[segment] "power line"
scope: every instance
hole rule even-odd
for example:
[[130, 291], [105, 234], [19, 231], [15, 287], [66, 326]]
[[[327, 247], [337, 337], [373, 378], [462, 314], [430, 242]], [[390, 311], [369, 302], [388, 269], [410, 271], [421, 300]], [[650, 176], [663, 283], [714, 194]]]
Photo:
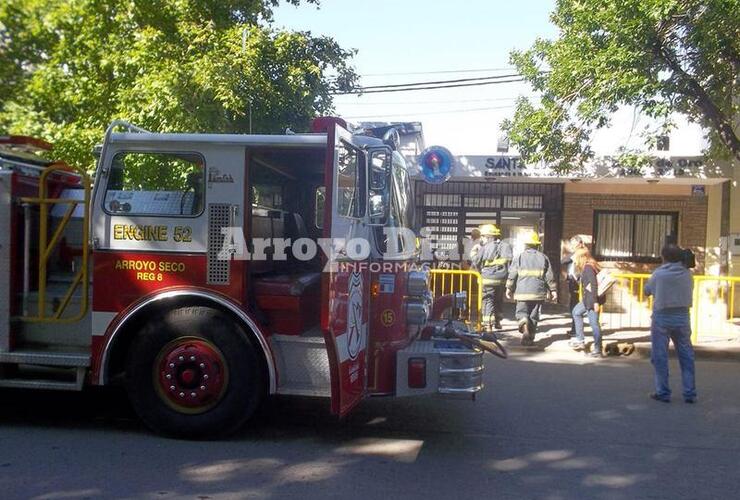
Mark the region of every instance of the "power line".
[[[522, 97], [530, 99], [539, 99], [539, 95], [532, 95], [528, 96], [519, 96], [492, 98], [470, 99], [442, 100], [412, 101], [385, 101], [363, 102], [336, 102], [335, 105], [346, 106], [367, 106], [390, 105], [413, 105], [442, 104], [483, 102], [500, 101], [515, 101]], [[361, 95], [356, 97], [362, 97]]]
[[455, 114], [471, 112], [489, 111], [493, 110], [510, 109], [517, 106], [512, 105], [506, 106], [473, 108], [438, 111], [412, 113], [373, 115], [343, 116], [347, 119], [364, 119], [379, 118], [402, 117], [406, 117], [410, 115], [416, 116], [427, 115], [450, 114]]
[[515, 78], [517, 79], [488, 81], [472, 83], [464, 83], [440, 86], [442, 85], [415, 87], [393, 88], [386, 88], [375, 90], [365, 90], [362, 88], [346, 92], [332, 92], [331, 95], [343, 95], [362, 94], [385, 93], [410, 91], [425, 90], [447, 89], [452, 88], [468, 87], [488, 85], [510, 83], [521, 82], [526, 80], [523, 78]]
[[509, 67], [502, 67], [500, 68], [492, 68], [470, 69], [448, 70], [426, 71], [408, 72], [386, 73], [377, 73], [363, 74], [359, 76], [365, 77], [388, 76], [405, 76], [416, 75], [439, 74], [469, 73], [476, 73], [492, 71], [507, 71], [515, 68]]
[[430, 85], [447, 84], [469, 82], [475, 81], [492, 80], [516, 77], [520, 77], [521, 75], [517, 73], [503, 75], [458, 79], [417, 82], [398, 84], [391, 84], [368, 86], [360, 87], [364, 89], [395, 88], [424, 85]]

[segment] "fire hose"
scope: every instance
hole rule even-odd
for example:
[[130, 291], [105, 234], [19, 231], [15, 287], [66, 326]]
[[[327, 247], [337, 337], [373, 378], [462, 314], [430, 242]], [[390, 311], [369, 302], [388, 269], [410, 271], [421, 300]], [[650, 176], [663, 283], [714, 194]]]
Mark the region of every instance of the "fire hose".
[[497, 357], [504, 359], [508, 359], [508, 352], [493, 332], [489, 332], [482, 334], [474, 333], [457, 329], [450, 320], [445, 326], [443, 332], [444, 336], [450, 338], [454, 337], [471, 347], [476, 347]]

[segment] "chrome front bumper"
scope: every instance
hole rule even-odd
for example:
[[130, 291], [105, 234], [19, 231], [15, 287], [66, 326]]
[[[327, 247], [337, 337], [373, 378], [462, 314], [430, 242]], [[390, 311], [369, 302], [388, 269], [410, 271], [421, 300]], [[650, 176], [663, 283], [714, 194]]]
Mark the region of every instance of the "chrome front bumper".
[[[405, 349], [397, 352], [396, 389], [396, 396], [406, 396], [437, 393], [447, 395], [472, 395], [482, 390], [484, 386], [483, 382], [484, 364], [483, 351], [477, 348], [472, 348], [457, 339], [432, 339], [415, 341]], [[426, 362], [426, 385], [422, 388], [415, 388], [409, 387], [407, 365], [411, 358], [424, 358]]]

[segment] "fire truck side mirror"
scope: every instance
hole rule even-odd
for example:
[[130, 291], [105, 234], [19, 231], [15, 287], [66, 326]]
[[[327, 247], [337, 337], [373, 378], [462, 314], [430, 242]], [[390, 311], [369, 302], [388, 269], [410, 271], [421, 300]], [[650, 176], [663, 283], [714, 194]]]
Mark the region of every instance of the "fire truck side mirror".
[[369, 175], [368, 204], [369, 209], [368, 213], [370, 225], [377, 226], [382, 226], [386, 224], [389, 209], [388, 204], [388, 190], [389, 185], [388, 178], [390, 174], [392, 151], [387, 147], [382, 147], [378, 148], [371, 148], [368, 152], [368, 171]]
[[369, 199], [369, 224], [372, 226], [382, 226], [386, 224], [387, 218], [388, 207], [386, 194], [383, 192], [371, 192]]

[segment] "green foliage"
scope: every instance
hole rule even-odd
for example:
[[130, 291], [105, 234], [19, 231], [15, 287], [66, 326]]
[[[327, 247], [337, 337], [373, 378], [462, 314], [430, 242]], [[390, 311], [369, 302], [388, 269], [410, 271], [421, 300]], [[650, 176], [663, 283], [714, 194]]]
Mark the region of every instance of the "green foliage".
[[619, 106], [632, 105], [656, 119], [667, 120], [671, 112], [677, 111], [700, 123], [708, 130], [713, 149], [740, 158], [740, 142], [732, 121], [738, 116], [738, 99], [732, 97], [740, 82], [740, 0], [559, 0], [550, 18], [560, 31], [557, 40], [537, 40], [528, 50], [512, 52], [511, 61], [543, 97], [537, 107], [527, 100], [520, 100], [514, 118], [505, 122], [503, 127], [526, 161], [545, 161], [561, 171], [577, 170], [592, 154], [588, 147], [591, 131], [608, 125], [610, 116]]
[[[55, 144], [54, 157], [89, 167], [93, 165], [92, 147], [102, 140], [104, 129], [113, 119], [121, 118], [153, 131], [248, 133], [251, 118], [253, 132], [276, 133], [286, 129], [305, 130], [311, 117], [332, 111], [331, 90], [349, 90], [357, 78], [349, 63], [353, 52], [342, 49], [332, 38], [312, 36], [309, 32], [278, 31], [270, 27], [272, 9], [279, 0], [4, 0], [0, 8], [0, 132], [37, 136]], [[245, 29], [247, 37], [243, 51], [242, 36]], [[301, 0], [287, 0], [296, 5]]]

